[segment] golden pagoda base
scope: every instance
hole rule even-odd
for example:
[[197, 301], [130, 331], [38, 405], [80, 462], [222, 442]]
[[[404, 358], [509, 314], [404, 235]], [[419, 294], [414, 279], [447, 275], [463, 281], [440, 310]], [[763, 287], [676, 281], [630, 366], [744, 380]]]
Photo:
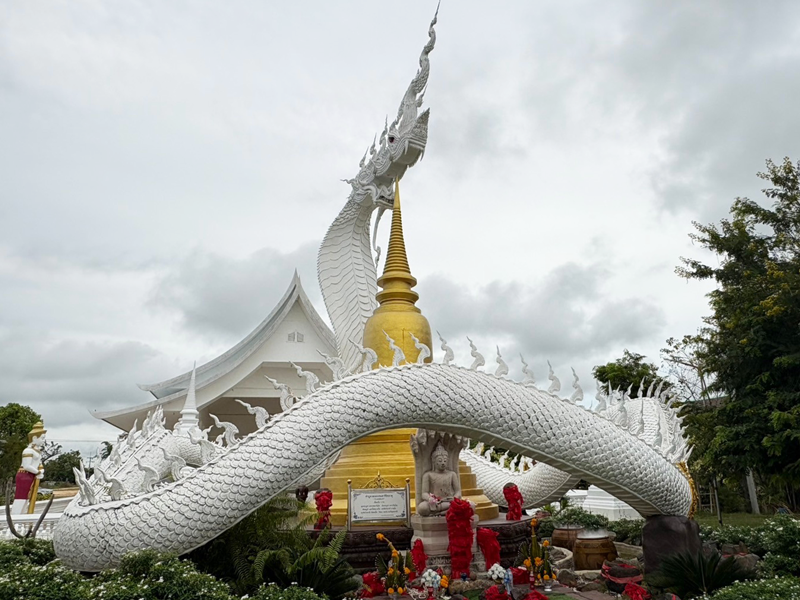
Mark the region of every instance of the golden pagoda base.
[[[411, 435], [415, 433], [417, 429], [397, 429], [376, 433], [361, 439], [346, 447], [334, 465], [327, 470], [320, 483], [320, 487], [329, 488], [333, 493], [333, 504], [331, 510], [331, 525], [336, 526], [345, 526], [347, 521], [348, 497], [348, 480], [352, 480], [353, 489], [363, 488], [379, 476], [386, 481], [399, 488], [405, 487], [406, 478], [410, 479], [411, 499], [411, 512], [415, 515], [415, 463], [409, 441]], [[465, 463], [459, 461], [459, 471], [463, 497], [473, 502], [476, 506], [475, 511], [481, 521], [498, 518], [500, 508], [489, 500], [477, 486], [476, 477]]]

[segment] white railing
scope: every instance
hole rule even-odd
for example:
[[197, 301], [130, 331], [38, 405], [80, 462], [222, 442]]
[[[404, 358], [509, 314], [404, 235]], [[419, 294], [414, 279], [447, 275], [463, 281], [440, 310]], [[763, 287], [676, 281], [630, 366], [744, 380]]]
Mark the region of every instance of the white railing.
[[[16, 530], [20, 535], [26, 535], [35, 525], [41, 515], [38, 514], [12, 515], [12, 520]], [[36, 535], [37, 539], [51, 539], [56, 524], [61, 516], [61, 512], [55, 513], [48, 512], [38, 530]], [[7, 540], [16, 538], [9, 528], [4, 517], [0, 522], [0, 539]]]

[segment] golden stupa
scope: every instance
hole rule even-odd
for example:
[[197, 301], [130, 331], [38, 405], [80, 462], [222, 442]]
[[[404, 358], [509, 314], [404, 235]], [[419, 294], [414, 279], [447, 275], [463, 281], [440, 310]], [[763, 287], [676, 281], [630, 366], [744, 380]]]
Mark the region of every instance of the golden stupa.
[[[379, 305], [366, 323], [363, 338], [363, 346], [373, 349], [379, 355], [375, 367], [392, 365], [394, 352], [390, 349], [387, 335], [401, 348], [408, 363], [415, 362], [419, 353], [411, 334], [429, 348], [433, 348], [430, 324], [415, 304], [420, 296], [412, 289], [418, 281], [411, 275], [405, 248], [402, 226], [399, 186], [396, 182], [390, 237], [383, 273], [377, 281], [381, 289], [376, 295]], [[412, 514], [415, 509], [415, 464], [410, 445], [410, 437], [416, 429], [394, 429], [370, 435], [346, 447], [334, 465], [327, 470], [319, 485], [333, 491], [333, 505], [331, 511], [331, 523], [335, 526], [345, 525], [347, 518], [347, 482], [351, 479], [354, 490], [371, 484], [379, 478], [395, 487], [404, 487], [406, 478], [410, 479]], [[476, 512], [482, 521], [498, 517], [499, 510], [477, 486], [476, 477], [462, 460], [459, 469], [463, 496], [476, 504]]]

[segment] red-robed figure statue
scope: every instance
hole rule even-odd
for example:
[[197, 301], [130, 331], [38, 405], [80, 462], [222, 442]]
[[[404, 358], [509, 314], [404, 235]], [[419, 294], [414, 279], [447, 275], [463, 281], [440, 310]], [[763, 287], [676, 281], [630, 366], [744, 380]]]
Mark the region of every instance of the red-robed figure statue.
[[23, 451], [21, 465], [17, 473], [14, 500], [11, 512], [15, 514], [32, 513], [34, 508], [38, 489], [38, 481], [42, 479], [44, 471], [41, 451], [44, 444], [46, 431], [41, 422], [37, 422], [28, 435], [29, 444]]

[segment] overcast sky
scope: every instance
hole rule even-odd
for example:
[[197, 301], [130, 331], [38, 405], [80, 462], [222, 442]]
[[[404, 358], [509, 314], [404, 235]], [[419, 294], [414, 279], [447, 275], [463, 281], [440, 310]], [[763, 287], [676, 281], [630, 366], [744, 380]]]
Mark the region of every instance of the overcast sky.
[[[174, 376], [221, 353], [243, 337], [273, 308], [297, 268], [320, 313], [325, 314], [316, 280], [316, 253], [323, 234], [346, 200], [349, 189], [340, 179], [354, 176], [364, 151], [396, 108], [415, 70], [436, 2], [109, 2], [70, 0], [61, 2], [3, 1], [0, 12], [0, 403], [21, 402], [42, 413], [51, 438], [84, 451], [117, 432], [88, 413], [137, 404], [149, 398], [135, 386]], [[475, 339], [492, 369], [496, 343], [518, 376], [521, 351], [545, 388], [548, 357], [570, 395], [570, 366], [575, 366], [589, 399], [594, 394], [591, 367], [616, 358], [627, 348], [656, 361], [666, 338], [695, 332], [707, 310], [705, 284], [680, 280], [673, 272], [681, 256], [705, 257], [688, 239], [692, 222], [722, 219], [736, 195], [759, 199], [765, 159], [799, 158], [800, 120], [800, 4], [796, 2], [557, 2], [490, 2], [443, 0], [425, 105], [432, 109], [426, 157], [402, 180], [406, 243], [424, 314], [468, 363], [467, 334]]]

